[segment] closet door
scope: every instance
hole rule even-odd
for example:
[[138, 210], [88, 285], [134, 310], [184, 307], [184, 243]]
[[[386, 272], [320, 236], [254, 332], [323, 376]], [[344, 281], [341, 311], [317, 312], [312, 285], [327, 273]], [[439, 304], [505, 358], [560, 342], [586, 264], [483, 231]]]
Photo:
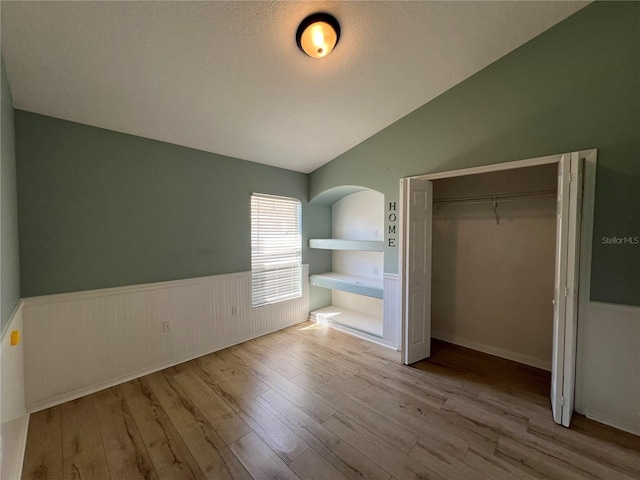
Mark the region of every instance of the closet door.
[[403, 182], [403, 203], [405, 223], [403, 234], [407, 236], [403, 243], [408, 246], [404, 256], [403, 314], [404, 334], [403, 362], [408, 365], [430, 356], [431, 322], [431, 266], [432, 232], [433, 185], [430, 180], [406, 179]]
[[578, 288], [582, 199], [582, 186], [583, 164], [576, 153], [563, 155], [559, 163], [558, 182], [557, 231], [556, 252], [556, 266], [554, 300], [554, 318], [551, 399], [554, 421], [568, 427], [570, 423], [574, 402], [576, 341], [578, 302]]

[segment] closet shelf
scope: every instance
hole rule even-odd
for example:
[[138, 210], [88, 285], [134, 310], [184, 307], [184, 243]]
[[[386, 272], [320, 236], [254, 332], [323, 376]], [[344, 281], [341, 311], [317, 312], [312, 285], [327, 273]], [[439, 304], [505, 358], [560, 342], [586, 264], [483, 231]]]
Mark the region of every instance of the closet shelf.
[[321, 274], [310, 276], [310, 284], [314, 286], [343, 291], [356, 294], [383, 299], [383, 284], [382, 280], [368, 278], [331, 272]]
[[442, 205], [491, 203], [495, 204], [500, 202], [524, 200], [541, 197], [553, 197], [557, 196], [557, 189], [548, 189], [546, 190], [542, 190], [506, 193], [498, 193], [481, 195], [435, 198], [433, 200], [433, 204], [437, 206]]
[[356, 240], [336, 239], [310, 239], [309, 244], [310, 248], [320, 249], [339, 250], [375, 251], [379, 252], [383, 251], [383, 241]]
[[355, 330], [359, 332], [379, 338], [383, 338], [383, 322], [382, 318], [375, 317], [341, 307], [332, 305], [311, 312], [310, 317], [323, 326], [328, 324], [344, 326], [351, 330]]

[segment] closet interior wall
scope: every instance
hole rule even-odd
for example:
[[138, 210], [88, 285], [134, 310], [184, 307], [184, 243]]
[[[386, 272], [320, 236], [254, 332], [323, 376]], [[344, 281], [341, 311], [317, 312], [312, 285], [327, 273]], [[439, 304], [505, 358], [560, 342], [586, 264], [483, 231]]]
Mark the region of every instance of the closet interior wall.
[[[548, 370], [551, 366], [552, 348], [557, 189], [557, 164], [539, 166], [442, 179], [434, 181], [432, 290], [432, 337]], [[461, 202], [438, 203], [439, 199], [461, 199]], [[515, 194], [517, 198], [501, 199], [501, 193], [509, 196]], [[539, 192], [533, 196], [522, 196], [527, 192]], [[469, 202], [469, 197], [476, 197], [476, 201]], [[498, 200], [493, 204], [494, 194]]]

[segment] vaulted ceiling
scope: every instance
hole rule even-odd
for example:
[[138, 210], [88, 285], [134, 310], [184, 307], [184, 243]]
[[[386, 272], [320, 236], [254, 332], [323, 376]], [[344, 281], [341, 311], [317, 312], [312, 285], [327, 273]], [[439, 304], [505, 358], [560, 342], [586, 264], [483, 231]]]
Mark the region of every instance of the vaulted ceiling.
[[[538, 1], [472, 2], [351, 2], [181, 1], [21, 2], [1, 1], [1, 44], [15, 108], [301, 172], [311, 172], [582, 8], [589, 2]], [[339, 44], [330, 56], [316, 61], [299, 52], [294, 39], [297, 26], [304, 17], [318, 11], [330, 12], [340, 21], [342, 32]]]

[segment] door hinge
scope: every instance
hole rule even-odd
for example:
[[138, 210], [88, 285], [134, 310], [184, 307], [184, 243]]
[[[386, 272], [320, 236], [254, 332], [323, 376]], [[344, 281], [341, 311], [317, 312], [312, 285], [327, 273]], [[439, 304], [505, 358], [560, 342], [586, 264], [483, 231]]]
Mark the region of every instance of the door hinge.
[[568, 297], [569, 291], [568, 287], [565, 287], [564, 294], [565, 298]]
[[569, 172], [568, 177], [568, 183], [571, 183], [572, 179], [572, 175], [571, 172]]
[[563, 395], [560, 399], [560, 405], [563, 406], [564, 406], [564, 399]]

